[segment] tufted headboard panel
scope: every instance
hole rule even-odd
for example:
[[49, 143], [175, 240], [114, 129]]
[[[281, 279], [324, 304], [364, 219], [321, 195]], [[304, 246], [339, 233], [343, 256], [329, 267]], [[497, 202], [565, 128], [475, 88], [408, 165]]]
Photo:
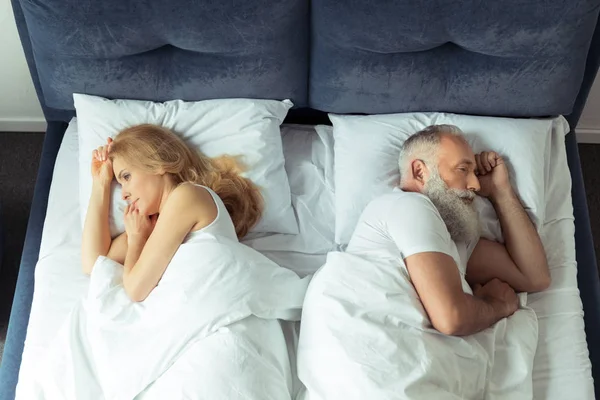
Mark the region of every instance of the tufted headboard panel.
[[412, 111], [444, 111], [471, 114], [513, 116], [541, 116], [571, 113], [582, 82], [591, 39], [598, 20], [600, 0], [558, 0], [538, 1], [516, 0], [494, 1], [466, 0], [462, 1], [442, 0], [409, 1], [319, 0], [312, 3], [312, 26], [311, 71], [309, 97], [311, 107], [337, 113], [386, 113]]
[[72, 93], [79, 92], [117, 98], [133, 98], [159, 101], [173, 99], [196, 100], [235, 97], [266, 98], [290, 98], [299, 106], [307, 106], [309, 3], [305, 0], [286, 0], [282, 1], [254, 0], [205, 1], [185, 0], [154, 1], [150, 0], [123, 1], [59, 0], [23, 0], [13, 2], [21, 37], [47, 119], [65, 119], [64, 110], [73, 110]]
[[403, 0], [298, 0], [206, 1], [184, 0], [159, 1], [149, 0], [12, 0], [18, 27], [36, 89], [47, 119], [67, 121], [73, 114], [72, 92], [79, 92], [117, 98], [197, 100], [228, 97], [291, 98], [297, 106], [338, 113], [380, 113], [418, 111], [444, 111], [471, 114], [509, 116], [575, 115], [570, 124], [575, 124], [598, 67], [599, 52], [589, 47], [597, 25], [600, 0], [507, 0], [499, 2], [432, 0], [415, 1]]

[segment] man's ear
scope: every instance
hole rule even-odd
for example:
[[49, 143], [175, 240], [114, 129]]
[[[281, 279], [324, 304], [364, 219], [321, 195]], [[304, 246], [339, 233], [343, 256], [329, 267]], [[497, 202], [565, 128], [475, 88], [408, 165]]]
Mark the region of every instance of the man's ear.
[[423, 160], [417, 159], [412, 162], [411, 167], [412, 178], [421, 185], [425, 185], [426, 180], [427, 176], [427, 167]]

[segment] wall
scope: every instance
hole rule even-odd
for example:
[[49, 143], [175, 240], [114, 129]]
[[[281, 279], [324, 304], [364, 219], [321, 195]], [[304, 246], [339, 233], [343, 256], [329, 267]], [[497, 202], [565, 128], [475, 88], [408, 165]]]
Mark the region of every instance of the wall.
[[[0, 63], [0, 132], [13, 131], [33, 132], [38, 131], [45, 131], [45, 122], [28, 70], [14, 20], [10, 0], [0, 0], [0, 53], [3, 57]], [[577, 130], [578, 139], [583, 142], [589, 142], [600, 143], [600, 77], [596, 82], [589, 97]]]
[[588, 97], [584, 111], [576, 129], [578, 140], [585, 143], [596, 143], [600, 144], [600, 73], [599, 73]]
[[45, 131], [45, 122], [27, 66], [15, 23], [10, 0], [0, 0], [0, 53], [1, 57], [0, 66], [0, 132], [13, 131], [21, 131], [28, 132]]

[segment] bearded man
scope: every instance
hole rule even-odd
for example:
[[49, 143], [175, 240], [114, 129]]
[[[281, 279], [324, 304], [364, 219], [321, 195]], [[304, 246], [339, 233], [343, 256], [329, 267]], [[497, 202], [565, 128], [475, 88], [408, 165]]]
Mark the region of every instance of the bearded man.
[[[534, 292], [546, 289], [550, 284], [550, 273], [541, 240], [510, 183], [507, 168], [500, 155], [494, 152], [474, 154], [459, 128], [449, 125], [433, 125], [413, 134], [403, 145], [399, 159], [401, 183], [393, 192], [376, 198], [364, 210], [345, 252], [330, 252], [325, 264], [312, 278], [304, 302], [297, 356], [298, 375], [305, 387], [299, 400], [420, 399], [531, 399], [533, 362], [538, 338], [537, 316], [526, 304], [526, 294], [517, 296], [517, 292]], [[477, 195], [487, 197], [493, 205], [499, 218], [504, 239], [504, 244], [480, 238], [478, 216], [473, 203]]]
[[[400, 186], [391, 194], [376, 199], [366, 208], [347, 248], [348, 252], [375, 251], [385, 249], [400, 256], [433, 326], [441, 332], [450, 335], [469, 335], [487, 328], [499, 320], [512, 314], [517, 310], [518, 300], [515, 292], [536, 292], [546, 289], [550, 283], [550, 275], [544, 250], [539, 235], [520, 202], [510, 183], [507, 168], [501, 156], [494, 152], [485, 152], [475, 155], [458, 127], [450, 125], [432, 125], [409, 137], [402, 147], [399, 159], [401, 177]], [[499, 218], [505, 242], [501, 244], [479, 237], [478, 218], [473, 202], [476, 195], [487, 197], [493, 205]], [[473, 296], [466, 289], [467, 283], [473, 288]]]

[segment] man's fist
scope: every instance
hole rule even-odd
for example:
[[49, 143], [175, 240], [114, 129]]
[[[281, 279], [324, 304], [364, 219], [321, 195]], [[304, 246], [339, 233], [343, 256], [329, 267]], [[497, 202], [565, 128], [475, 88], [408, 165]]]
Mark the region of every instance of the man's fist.
[[496, 278], [494, 278], [484, 285], [475, 285], [473, 292], [474, 296], [486, 301], [494, 305], [494, 307], [498, 309], [501, 316], [503, 317], [507, 317], [511, 315], [518, 309], [519, 303], [518, 297], [514, 290], [506, 283]]
[[483, 152], [475, 155], [476, 165], [477, 163], [476, 174], [478, 177], [481, 189], [479, 190], [478, 194], [484, 197], [488, 197], [492, 200], [500, 194], [502, 194], [512, 190], [509, 178], [508, 170], [501, 156], [495, 152], [491, 151], [489, 152]]

